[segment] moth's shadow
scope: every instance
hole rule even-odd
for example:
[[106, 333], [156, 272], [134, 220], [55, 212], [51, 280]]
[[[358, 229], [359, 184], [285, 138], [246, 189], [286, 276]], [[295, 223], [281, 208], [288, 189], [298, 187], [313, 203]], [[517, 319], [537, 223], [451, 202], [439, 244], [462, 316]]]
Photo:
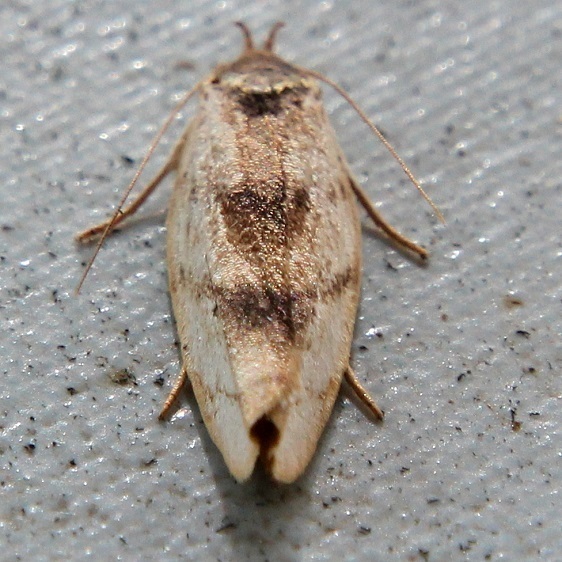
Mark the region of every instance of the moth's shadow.
[[[207, 434], [205, 440], [205, 448], [216, 482], [216, 487], [221, 499], [224, 518], [219, 532], [228, 538], [231, 544], [231, 550], [239, 560], [257, 560], [265, 559], [286, 562], [302, 560], [302, 548], [310, 539], [310, 535], [314, 528], [313, 522], [318, 519], [318, 513], [321, 508], [320, 496], [313, 491], [318, 487], [314, 477], [318, 470], [317, 463], [313, 460], [302, 477], [292, 484], [275, 484], [258, 461], [253, 474], [247, 482], [239, 484], [230, 476], [222, 458]], [[322, 438], [317, 453], [320, 457], [323, 447]]]

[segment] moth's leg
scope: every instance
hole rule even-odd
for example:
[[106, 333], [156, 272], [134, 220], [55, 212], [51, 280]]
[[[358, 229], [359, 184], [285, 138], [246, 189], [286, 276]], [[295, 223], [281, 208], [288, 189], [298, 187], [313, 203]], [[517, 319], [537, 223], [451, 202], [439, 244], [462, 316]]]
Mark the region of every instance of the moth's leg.
[[158, 417], [159, 420], [164, 420], [169, 412], [173, 404], [176, 400], [180, 394], [188, 380], [188, 375], [185, 366], [182, 366], [180, 374], [173, 387], [169, 393], [167, 397], [161, 412]]
[[378, 406], [372, 397], [368, 393], [366, 389], [360, 383], [350, 366], [348, 366], [344, 372], [344, 379], [359, 400], [377, 420], [382, 421], [384, 417], [384, 413]]
[[350, 179], [351, 186], [357, 198], [375, 224], [394, 241], [401, 246], [419, 255], [421, 259], [425, 260], [429, 255], [428, 251], [417, 244], [400, 233], [384, 220], [365, 193], [351, 176]]
[[[134, 214], [153, 192], [163, 179], [171, 172], [178, 169], [180, 159], [187, 135], [184, 134], [174, 147], [169, 157], [164, 165], [132, 203], [118, 214], [112, 224], [112, 230], [125, 219]], [[81, 242], [87, 242], [93, 238], [104, 233], [105, 229], [112, 220], [111, 218], [106, 221], [90, 228], [77, 235], [76, 239]]]

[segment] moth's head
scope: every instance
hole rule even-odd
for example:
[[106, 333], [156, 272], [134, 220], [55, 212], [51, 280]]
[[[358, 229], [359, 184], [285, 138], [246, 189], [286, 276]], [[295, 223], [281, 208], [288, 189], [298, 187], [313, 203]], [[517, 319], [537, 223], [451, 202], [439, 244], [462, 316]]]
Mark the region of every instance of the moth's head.
[[274, 45], [277, 33], [284, 25], [281, 21], [274, 24], [261, 48], [255, 47], [252, 35], [247, 26], [241, 22], [236, 22], [242, 31], [245, 39], [244, 50], [236, 61], [218, 66], [211, 77], [209, 82], [231, 89], [253, 94], [259, 94], [280, 93], [285, 90], [297, 87], [310, 87], [311, 81], [301, 69], [288, 63], [273, 52]]

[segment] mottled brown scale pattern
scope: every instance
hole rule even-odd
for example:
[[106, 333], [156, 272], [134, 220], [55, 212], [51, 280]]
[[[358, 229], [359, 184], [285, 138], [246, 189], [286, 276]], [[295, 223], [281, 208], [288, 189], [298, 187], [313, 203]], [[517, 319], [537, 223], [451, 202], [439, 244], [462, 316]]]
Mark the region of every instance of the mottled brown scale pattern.
[[294, 86], [296, 87], [287, 88], [280, 92], [276, 91], [256, 92], [233, 92], [232, 94], [234, 103], [238, 105], [242, 113], [250, 119], [266, 116], [277, 116], [291, 110], [300, 110], [302, 106], [302, 99], [308, 92], [307, 88]]
[[242, 250], [258, 254], [264, 249], [274, 246], [286, 245], [287, 236], [287, 220], [285, 204], [286, 194], [286, 186], [282, 177], [274, 177], [262, 183], [253, 184], [249, 177], [231, 190], [220, 190], [217, 197], [231, 242]]
[[285, 175], [281, 174], [256, 185], [254, 178], [248, 178], [229, 190], [218, 189], [217, 198], [231, 241], [244, 250], [259, 254], [262, 249], [290, 244], [290, 239], [299, 235], [305, 223], [304, 216], [310, 209], [310, 197], [305, 187], [297, 186], [293, 189], [287, 189]]
[[260, 117], [264, 115], [270, 115], [274, 116], [280, 113], [283, 109], [281, 95], [276, 92], [258, 93], [249, 92], [238, 96], [236, 100], [242, 112], [249, 118]]
[[298, 332], [306, 328], [308, 318], [314, 311], [314, 304], [295, 302], [293, 296], [300, 293], [294, 285], [291, 257], [295, 240], [301, 242], [305, 230], [308, 226], [307, 214], [311, 211], [310, 186], [293, 176], [292, 171], [286, 167], [287, 151], [286, 140], [299, 119], [302, 96], [309, 90], [304, 87], [285, 87], [281, 92], [273, 91], [261, 92], [229, 90], [227, 96], [233, 105], [241, 106], [239, 111], [224, 111], [224, 117], [236, 132], [237, 140], [236, 144], [243, 178], [235, 185], [217, 183], [213, 193], [226, 228], [226, 234], [234, 250], [242, 255], [260, 279], [258, 285], [243, 285], [244, 289], [232, 291], [230, 298], [223, 298], [217, 303], [218, 311], [231, 328], [230, 335], [250, 327], [262, 329], [279, 345], [296, 343]]
[[217, 306], [225, 318], [236, 318], [239, 329], [274, 331], [281, 331], [282, 340], [293, 344], [295, 337], [295, 327], [292, 316], [293, 305], [291, 295], [286, 291], [281, 292], [267, 286], [260, 290], [252, 285], [241, 285], [232, 291], [222, 291], [216, 287], [215, 294], [217, 298]]
[[343, 271], [336, 274], [329, 280], [309, 286], [301, 290], [287, 290], [283, 287], [280, 292], [268, 284], [258, 287], [251, 284], [241, 284], [232, 289], [213, 285], [210, 281], [197, 289], [197, 293], [212, 298], [215, 303], [213, 314], [219, 314], [228, 322], [233, 318], [235, 324], [232, 329], [246, 331], [256, 330], [266, 332], [271, 340], [283, 346], [284, 342], [289, 345], [295, 344], [302, 345], [303, 339], [296, 337], [305, 332], [313, 319], [318, 301], [326, 301], [339, 298], [342, 292], [358, 283], [358, 271], [350, 266]]

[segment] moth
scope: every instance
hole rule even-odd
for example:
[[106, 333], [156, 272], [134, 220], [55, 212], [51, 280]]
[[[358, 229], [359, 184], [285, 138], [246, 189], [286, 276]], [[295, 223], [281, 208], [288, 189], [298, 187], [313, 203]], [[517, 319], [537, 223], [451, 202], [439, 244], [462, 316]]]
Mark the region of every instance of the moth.
[[131, 205], [122, 208], [147, 159], [170, 121], [162, 129], [112, 218], [78, 235], [82, 242], [101, 235], [97, 250], [110, 231], [134, 213], [170, 172], [178, 173], [167, 213], [167, 259], [170, 293], [181, 347], [182, 371], [163, 408], [163, 419], [189, 379], [207, 428], [235, 480], [244, 481], [252, 474], [258, 457], [275, 482], [294, 482], [308, 466], [333, 407], [343, 378], [375, 417], [382, 419], [383, 413], [359, 383], [350, 366], [350, 353], [360, 290], [361, 258], [361, 228], [356, 198], [377, 225], [393, 242], [425, 259], [427, 251], [398, 233], [381, 217], [353, 177], [322, 104], [321, 80], [332, 86], [348, 100], [396, 158], [420, 191], [409, 170], [378, 131], [341, 88], [320, 74], [288, 63], [272, 51], [281, 22], [274, 25], [262, 47], [256, 47], [247, 25], [239, 23], [246, 45], [237, 60], [219, 66], [184, 97], [180, 107], [196, 92], [200, 98], [197, 112], [163, 167]]

